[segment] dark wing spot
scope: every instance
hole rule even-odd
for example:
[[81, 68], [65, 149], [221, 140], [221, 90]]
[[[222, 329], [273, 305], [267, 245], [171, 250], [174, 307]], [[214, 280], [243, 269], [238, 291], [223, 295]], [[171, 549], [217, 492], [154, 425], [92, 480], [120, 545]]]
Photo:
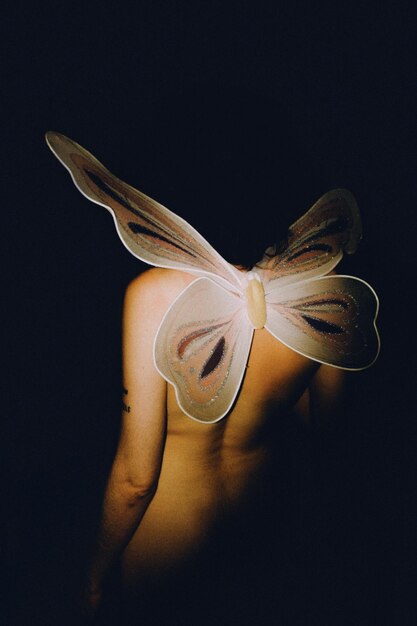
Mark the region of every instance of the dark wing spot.
[[329, 221], [325, 227], [305, 239], [304, 242], [305, 243], [331, 235], [344, 232], [348, 230], [350, 225], [349, 220], [346, 218], [341, 216], [337, 218]]
[[331, 252], [332, 250], [332, 246], [322, 243], [319, 243], [307, 246], [296, 252], [289, 257], [288, 257], [287, 261], [291, 261], [307, 253], [314, 251], [318, 251]]
[[[110, 186], [96, 174], [88, 170], [84, 170], [86, 175], [98, 188], [133, 214], [147, 222], [152, 226], [153, 226], [152, 220], [133, 207], [125, 197]], [[169, 239], [153, 231], [133, 222], [129, 222], [128, 226], [132, 232], [136, 234], [139, 233], [153, 237], [165, 242], [175, 247], [190, 256], [195, 257], [192, 253], [173, 241], [172, 238]]]
[[201, 378], [208, 376], [220, 363], [223, 357], [225, 350], [225, 338], [221, 337], [218, 342], [212, 354], [204, 366], [201, 373]]
[[180, 250], [186, 254], [190, 256], [195, 257], [195, 255], [186, 249], [176, 243], [171, 239], [166, 238], [162, 235], [160, 235], [153, 231], [134, 222], [129, 222], [128, 225], [129, 229], [135, 234], [139, 234], [146, 235], [164, 242]]
[[346, 310], [350, 306], [347, 302], [341, 299], [335, 298], [325, 298], [316, 300], [309, 302], [303, 303], [302, 308], [304, 309], [308, 308], [312, 308], [329, 305], [334, 305], [342, 308]]
[[324, 230], [324, 235], [329, 235], [343, 232], [348, 229], [349, 225], [349, 220], [341, 216], [336, 219], [329, 221]]
[[88, 178], [104, 193], [117, 202], [129, 211], [134, 215], [149, 223], [150, 225], [154, 225], [153, 224], [152, 220], [145, 214], [141, 211], [137, 210], [129, 201], [126, 197], [109, 185], [101, 178], [95, 173], [85, 169], [84, 171]]
[[333, 334], [344, 334], [345, 331], [339, 326], [335, 324], [306, 315], [302, 315], [302, 318], [313, 328], [319, 332]]
[[136, 211], [132, 207], [123, 196], [116, 191], [107, 184], [96, 174], [87, 170], [84, 170], [88, 178], [103, 192], [130, 211], [138, 215], [141, 215]]

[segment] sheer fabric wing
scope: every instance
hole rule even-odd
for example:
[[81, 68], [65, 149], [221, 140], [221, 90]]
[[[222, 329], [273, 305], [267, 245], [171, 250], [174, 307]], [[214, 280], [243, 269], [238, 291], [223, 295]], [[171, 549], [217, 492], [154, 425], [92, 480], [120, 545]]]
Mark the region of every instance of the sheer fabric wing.
[[134, 256], [154, 266], [181, 269], [201, 275], [209, 275], [218, 282], [234, 290], [240, 285], [239, 272], [222, 258], [199, 233], [184, 220], [165, 207], [114, 176], [89, 152], [70, 139], [60, 134], [51, 131], [46, 134], [47, 143], [55, 155], [69, 171], [77, 188], [90, 200], [108, 209], [114, 217], [118, 234], [125, 245]]
[[301, 354], [319, 362], [350, 370], [358, 370], [367, 368], [375, 361], [379, 352], [379, 338], [375, 324], [378, 308], [378, 300], [374, 291], [366, 282], [353, 277], [336, 275], [323, 277], [277, 288], [269, 292], [266, 297], [268, 313], [268, 318], [265, 326], [269, 332], [289, 347]]
[[287, 247], [284, 252], [275, 256], [266, 255], [259, 265], [266, 291], [292, 283], [327, 274], [335, 267], [342, 257], [344, 252], [350, 254], [355, 251], [361, 236], [361, 223], [359, 211], [355, 200], [351, 193], [344, 189], [335, 189], [325, 194], [299, 219], [290, 228], [290, 234]]
[[155, 339], [154, 350], [155, 365], [166, 380], [174, 385], [179, 405], [188, 416], [202, 422], [215, 422], [221, 419], [230, 409], [238, 393], [244, 374], [252, 340], [253, 330], [247, 318], [242, 299], [227, 291], [209, 279], [200, 277], [184, 290], [170, 308], [164, 318]]

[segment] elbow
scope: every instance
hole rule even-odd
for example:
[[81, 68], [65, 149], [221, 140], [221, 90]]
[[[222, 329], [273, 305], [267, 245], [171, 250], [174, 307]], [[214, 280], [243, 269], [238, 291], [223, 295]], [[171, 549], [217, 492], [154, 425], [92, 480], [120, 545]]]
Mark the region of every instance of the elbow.
[[134, 506], [136, 504], [147, 500], [151, 500], [154, 496], [157, 490], [158, 486], [158, 480], [141, 481], [127, 480], [123, 486], [123, 490], [125, 494], [126, 499], [130, 505]]
[[133, 505], [138, 502], [151, 499], [156, 493], [158, 486], [160, 471], [160, 466], [155, 467], [144, 470], [136, 471], [117, 456], [112, 469], [111, 480], [115, 488], [124, 499]]

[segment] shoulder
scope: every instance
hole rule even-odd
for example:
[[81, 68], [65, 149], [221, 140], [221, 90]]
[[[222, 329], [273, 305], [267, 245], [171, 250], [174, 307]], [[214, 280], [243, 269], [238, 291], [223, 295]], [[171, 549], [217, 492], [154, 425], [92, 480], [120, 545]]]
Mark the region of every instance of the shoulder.
[[156, 314], [160, 311], [164, 312], [171, 303], [181, 292], [186, 286], [195, 280], [196, 277], [183, 271], [160, 268], [153, 268], [143, 272], [130, 282], [127, 287], [125, 293], [125, 308], [138, 307], [149, 310]]

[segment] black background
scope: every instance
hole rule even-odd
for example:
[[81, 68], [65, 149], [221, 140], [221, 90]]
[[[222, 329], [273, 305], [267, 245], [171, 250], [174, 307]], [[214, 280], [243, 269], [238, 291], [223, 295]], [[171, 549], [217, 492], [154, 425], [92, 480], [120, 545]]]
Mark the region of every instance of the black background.
[[[343, 186], [354, 192], [362, 213], [365, 239], [355, 257], [343, 262], [343, 269], [372, 283], [380, 298], [381, 357], [373, 368], [356, 377], [351, 409], [312, 439], [296, 426], [283, 427], [280, 467], [288, 460], [278, 491], [277, 516], [285, 509], [285, 530], [290, 538], [282, 561], [262, 573], [266, 589], [275, 589], [274, 611], [291, 624], [415, 624], [417, 442], [414, 405], [414, 296], [416, 183], [416, 24], [409, 3], [296, 5], [289, 9], [279, 3], [161, 2], [114, 5], [74, 2], [59, 6], [17, 4], [2, 16], [3, 251], [4, 369], [3, 459], [5, 466], [2, 527], [6, 624], [71, 624], [75, 593], [98, 512], [101, 491], [116, 442], [119, 420], [119, 329], [123, 293], [127, 283], [145, 267], [121, 246], [108, 213], [83, 199], [43, 141], [48, 128], [66, 134], [93, 152], [110, 170], [190, 220], [212, 240], [225, 228], [222, 218], [225, 206], [234, 221], [251, 209], [259, 220], [277, 210], [294, 220], [330, 187]], [[229, 179], [217, 167], [226, 143], [245, 142], [239, 132], [253, 115], [255, 128], [262, 127], [264, 144], [248, 139], [259, 177], [268, 171], [261, 206], [256, 205], [254, 187], [246, 194], [238, 160]], [[290, 578], [293, 595], [279, 594], [282, 580]], [[229, 140], [224, 129], [239, 120]], [[224, 110], [224, 128], [216, 125]], [[313, 479], [308, 457], [316, 468]]]

